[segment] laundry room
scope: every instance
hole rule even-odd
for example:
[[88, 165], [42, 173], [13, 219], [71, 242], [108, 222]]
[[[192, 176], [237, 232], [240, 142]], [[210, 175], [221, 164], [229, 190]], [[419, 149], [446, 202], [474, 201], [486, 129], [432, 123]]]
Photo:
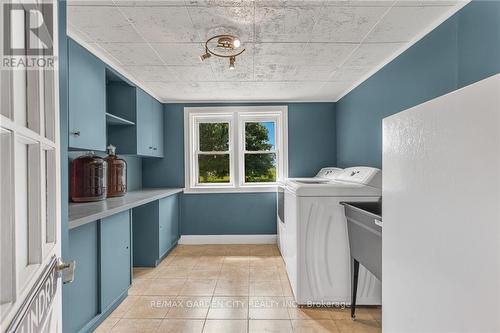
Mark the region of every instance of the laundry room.
[[103, 0], [31, 1], [3, 1], [0, 11], [2, 44], [0, 133], [1, 137], [1, 332], [125, 333], [160, 332], [235, 333], [292, 332], [374, 333], [379, 332], [500, 332], [500, 127], [500, 0]]

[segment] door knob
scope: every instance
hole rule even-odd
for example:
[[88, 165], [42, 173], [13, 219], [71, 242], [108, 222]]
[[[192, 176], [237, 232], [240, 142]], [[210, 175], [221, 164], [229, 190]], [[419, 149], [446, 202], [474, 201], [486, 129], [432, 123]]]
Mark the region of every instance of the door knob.
[[58, 263], [57, 261], [56, 269], [62, 277], [62, 280], [63, 284], [67, 284], [73, 282], [74, 278], [76, 263], [75, 261], [63, 262], [61, 258], [58, 258]]

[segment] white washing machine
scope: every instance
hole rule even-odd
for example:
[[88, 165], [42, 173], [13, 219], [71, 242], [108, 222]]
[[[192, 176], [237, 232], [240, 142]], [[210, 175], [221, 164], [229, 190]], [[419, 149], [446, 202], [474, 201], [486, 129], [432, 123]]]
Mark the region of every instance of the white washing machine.
[[[314, 182], [310, 180], [292, 179], [284, 183], [281, 188], [283, 191], [282, 224], [280, 232], [280, 249], [285, 261], [287, 272], [297, 304], [309, 305], [313, 304], [334, 305], [341, 303], [350, 304], [351, 294], [350, 276], [351, 272], [347, 225], [344, 208], [339, 202], [350, 201], [378, 201], [381, 197], [381, 171], [375, 168], [363, 167], [346, 168], [332, 180]], [[360, 266], [357, 303], [361, 305], [381, 305], [381, 284], [372, 274]]]
[[342, 173], [343, 169], [334, 167], [325, 167], [320, 170], [314, 177], [300, 178], [288, 178], [283, 181], [278, 181], [277, 205], [278, 209], [277, 216], [277, 236], [278, 240], [277, 243], [281, 253], [284, 258], [285, 256], [284, 252], [285, 250], [283, 244], [284, 238], [281, 236], [284, 235], [285, 221], [284, 212], [285, 208], [284, 202], [286, 185], [295, 182], [314, 184], [326, 183], [334, 181], [337, 176]]

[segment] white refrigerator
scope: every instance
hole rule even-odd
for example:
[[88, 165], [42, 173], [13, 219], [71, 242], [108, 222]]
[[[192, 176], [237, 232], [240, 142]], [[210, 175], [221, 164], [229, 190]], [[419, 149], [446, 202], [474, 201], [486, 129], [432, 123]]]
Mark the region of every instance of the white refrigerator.
[[383, 128], [383, 290], [383, 332], [500, 332], [500, 74], [498, 74], [384, 119]]

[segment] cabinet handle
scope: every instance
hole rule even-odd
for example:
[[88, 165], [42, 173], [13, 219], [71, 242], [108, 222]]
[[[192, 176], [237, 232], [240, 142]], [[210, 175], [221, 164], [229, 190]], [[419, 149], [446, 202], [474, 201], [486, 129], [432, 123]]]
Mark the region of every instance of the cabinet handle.
[[149, 146], [150, 151], [152, 149], [154, 148], [151, 146]]
[[80, 134], [80, 130], [76, 129], [78, 130], [76, 130], [70, 133], [73, 135], [78, 137], [79, 135], [80, 137], [81, 132]]
[[156, 151], [158, 149], [155, 147], [152, 149]]

